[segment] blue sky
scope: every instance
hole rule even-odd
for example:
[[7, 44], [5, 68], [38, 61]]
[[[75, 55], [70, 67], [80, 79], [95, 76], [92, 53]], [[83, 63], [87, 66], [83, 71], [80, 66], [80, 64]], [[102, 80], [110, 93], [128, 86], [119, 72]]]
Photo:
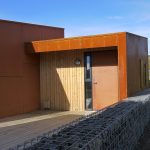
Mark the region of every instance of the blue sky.
[[150, 0], [0, 0], [0, 18], [3, 19], [20, 21], [34, 23], [63, 27], [65, 28], [65, 37], [75, 36], [96, 34], [107, 33], [115, 32], [126, 31], [142, 35], [150, 38]]

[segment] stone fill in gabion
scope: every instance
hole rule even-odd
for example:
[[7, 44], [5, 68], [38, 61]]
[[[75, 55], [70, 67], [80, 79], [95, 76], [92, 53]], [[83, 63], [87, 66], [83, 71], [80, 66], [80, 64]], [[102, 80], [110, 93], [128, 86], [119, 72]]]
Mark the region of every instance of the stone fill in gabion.
[[42, 136], [32, 140], [28, 141], [21, 145], [19, 145], [15, 148], [9, 150], [133, 150], [136, 145], [138, 140], [143, 132], [144, 128], [147, 124], [150, 118], [150, 91], [146, 91], [138, 96], [133, 97], [114, 105], [109, 107], [106, 109], [99, 111], [75, 121], [52, 132], [47, 133]]

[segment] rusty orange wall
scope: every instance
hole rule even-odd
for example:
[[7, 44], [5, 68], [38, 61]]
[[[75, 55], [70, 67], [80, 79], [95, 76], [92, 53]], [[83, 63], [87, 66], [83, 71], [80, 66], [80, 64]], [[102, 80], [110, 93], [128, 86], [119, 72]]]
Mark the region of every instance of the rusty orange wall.
[[[143, 83], [144, 87], [142, 88], [141, 89], [141, 85], [140, 81], [141, 79], [140, 66], [140, 61], [141, 59], [143, 63], [148, 65], [148, 47], [147, 38], [142, 37], [140, 36], [134, 35], [130, 33], [127, 33], [126, 37], [127, 41], [127, 88], [128, 96], [132, 96], [133, 95], [137, 92], [147, 87], [148, 86]], [[148, 79], [148, 68], [147, 70], [147, 81]], [[142, 82], [144, 82], [143, 80]]]
[[5, 21], [0, 21], [0, 117], [3, 117], [33, 111], [39, 109], [40, 105], [40, 58], [38, 54], [26, 54], [24, 46], [24, 42], [29, 42], [37, 40], [43, 40], [55, 38], [59, 38], [64, 37], [64, 30], [61, 28], [49, 27], [45, 26], [35, 25]]
[[124, 34], [120, 34], [120, 36], [118, 36], [118, 68], [119, 80], [118, 78], [119, 82], [119, 89], [118, 87], [119, 93], [119, 100], [121, 100], [125, 98], [127, 98], [127, 70], [126, 72], [127, 68], [127, 62], [126, 45], [127, 47], [126, 42], [126, 33], [122, 33]]

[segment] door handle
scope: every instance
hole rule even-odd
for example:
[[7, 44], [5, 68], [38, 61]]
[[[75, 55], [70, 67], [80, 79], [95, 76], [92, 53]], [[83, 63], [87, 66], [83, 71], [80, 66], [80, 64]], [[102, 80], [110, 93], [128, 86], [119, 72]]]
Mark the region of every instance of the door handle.
[[93, 84], [97, 84], [97, 82], [93, 82]]

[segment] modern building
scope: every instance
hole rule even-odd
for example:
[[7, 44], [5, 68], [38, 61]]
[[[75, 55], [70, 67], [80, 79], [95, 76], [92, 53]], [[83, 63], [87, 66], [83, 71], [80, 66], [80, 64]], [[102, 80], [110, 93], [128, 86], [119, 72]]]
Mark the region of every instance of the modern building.
[[148, 87], [148, 47], [147, 38], [126, 32], [88, 36], [69, 38], [64, 38], [64, 29], [60, 28], [16, 22], [1, 20], [0, 23], [0, 98], [0, 117], [4, 117], [17, 114], [34, 111], [40, 109], [79, 111], [90, 110], [98, 110], [113, 104], [127, 97], [135, 94], [135, 93]]

